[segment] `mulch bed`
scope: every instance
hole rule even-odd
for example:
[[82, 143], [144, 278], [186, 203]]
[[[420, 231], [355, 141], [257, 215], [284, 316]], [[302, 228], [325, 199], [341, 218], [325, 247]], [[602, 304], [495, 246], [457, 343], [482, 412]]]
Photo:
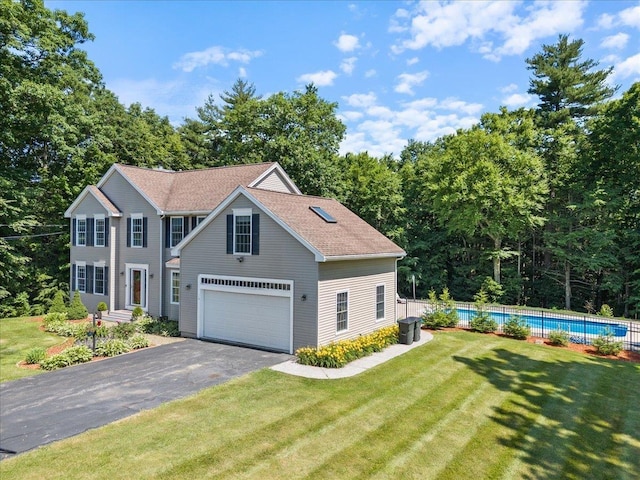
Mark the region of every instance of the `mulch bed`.
[[[537, 337], [528, 337], [526, 342], [544, 345], [554, 348], [566, 349], [578, 352], [587, 355], [615, 360], [632, 362], [636, 363], [640, 363], [640, 353], [627, 350], [622, 350], [617, 356], [611, 355], [602, 355], [597, 352], [596, 348], [590, 345], [587, 345], [571, 343], [566, 347], [552, 345], [548, 339]], [[457, 327], [452, 328], [443, 328], [438, 331], [472, 331], [473, 330]], [[511, 338], [503, 334], [498, 333], [484, 334], [507, 338]], [[439, 330], [428, 330], [435, 333]]]

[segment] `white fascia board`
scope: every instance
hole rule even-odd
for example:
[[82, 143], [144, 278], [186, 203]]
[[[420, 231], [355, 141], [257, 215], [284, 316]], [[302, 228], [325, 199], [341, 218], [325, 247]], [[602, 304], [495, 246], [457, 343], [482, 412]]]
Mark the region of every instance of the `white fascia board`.
[[279, 164], [276, 162], [270, 167], [262, 174], [248, 185], [248, 187], [254, 187], [275, 170], [276, 170], [280, 173], [287, 183], [296, 194], [301, 195], [302, 193], [293, 181], [289, 176]]
[[98, 183], [97, 186], [99, 188], [105, 183], [108, 178], [116, 172], [122, 176], [144, 199], [154, 208], [159, 216], [165, 215], [165, 212], [148, 197], [146, 193], [141, 189], [119, 168], [119, 164], [113, 164], [107, 172]]
[[369, 254], [351, 255], [331, 256], [325, 257], [324, 261], [328, 262], [333, 261], [356, 260], [376, 259], [383, 258], [394, 258], [401, 259], [406, 256], [406, 252], [401, 253], [387, 253]]
[[84, 199], [90, 193], [103, 207], [107, 213], [108, 217], [121, 217], [123, 213], [119, 212], [115, 213], [106, 205], [104, 203], [101, 198], [97, 197], [89, 186], [86, 186], [82, 192], [78, 196], [67, 210], [65, 211], [64, 216], [66, 218], [70, 218], [72, 215], [72, 213]]

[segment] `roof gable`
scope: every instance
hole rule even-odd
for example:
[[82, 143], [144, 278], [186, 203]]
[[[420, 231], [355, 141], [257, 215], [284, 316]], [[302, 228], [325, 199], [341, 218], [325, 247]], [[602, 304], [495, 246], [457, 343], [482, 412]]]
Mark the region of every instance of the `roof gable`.
[[[194, 231], [172, 250], [172, 255], [179, 257], [181, 250], [185, 247], [239, 196], [243, 195], [264, 212], [314, 254], [316, 261], [321, 262], [335, 260], [386, 257], [403, 257], [406, 252], [336, 200], [326, 198], [283, 193], [251, 188], [239, 187], [225, 199]], [[328, 223], [309, 208], [313, 206], [320, 207], [335, 219], [335, 223]]]
[[85, 188], [71, 205], [64, 213], [65, 218], [70, 218], [73, 212], [88, 195], [92, 195], [105, 209], [108, 215], [112, 217], [119, 217], [123, 215], [118, 208], [108, 199], [108, 197], [94, 185], [90, 185]]

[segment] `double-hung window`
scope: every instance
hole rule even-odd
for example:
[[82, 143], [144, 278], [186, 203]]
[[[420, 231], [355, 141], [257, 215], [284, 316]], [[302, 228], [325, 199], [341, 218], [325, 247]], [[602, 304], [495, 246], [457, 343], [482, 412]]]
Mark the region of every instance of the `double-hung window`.
[[80, 292], [85, 293], [86, 289], [86, 264], [83, 262], [77, 262], [76, 265], [76, 281], [75, 290]]
[[94, 277], [93, 280], [93, 294], [105, 295], [105, 266], [100, 266], [94, 265], [93, 272]]
[[105, 230], [106, 225], [104, 216], [95, 216], [94, 219], [94, 247], [105, 247]]
[[348, 292], [337, 292], [336, 301], [336, 311], [337, 315], [336, 320], [337, 320], [336, 327], [337, 332], [346, 331], [348, 328]]
[[251, 254], [251, 247], [252, 217], [251, 210], [243, 210], [234, 210], [234, 254]]
[[171, 217], [170, 220], [171, 239], [170, 246], [175, 247], [183, 239], [184, 235], [184, 221], [183, 217]]
[[84, 215], [76, 217], [76, 246], [86, 246], [87, 236], [87, 220]]
[[132, 214], [131, 219], [131, 239], [130, 241], [131, 247], [143, 247], [143, 218], [142, 214]]
[[383, 320], [385, 316], [385, 285], [377, 285], [376, 288], [376, 320]]
[[171, 271], [171, 304], [179, 304], [180, 280], [180, 271]]

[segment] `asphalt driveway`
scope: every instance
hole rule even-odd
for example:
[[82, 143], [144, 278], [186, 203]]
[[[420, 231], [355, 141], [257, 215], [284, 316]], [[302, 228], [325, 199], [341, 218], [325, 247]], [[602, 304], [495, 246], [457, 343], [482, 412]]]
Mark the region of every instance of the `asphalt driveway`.
[[92, 428], [98, 427], [172, 400], [187, 396], [207, 387], [222, 383], [252, 371], [280, 363], [293, 357], [289, 355], [187, 339], [183, 341], [159, 346], [96, 362], [92, 362], [10, 382], [0, 383], [0, 450], [0, 459], [8, 457], [7, 451], [21, 453], [48, 443], [73, 436]]

